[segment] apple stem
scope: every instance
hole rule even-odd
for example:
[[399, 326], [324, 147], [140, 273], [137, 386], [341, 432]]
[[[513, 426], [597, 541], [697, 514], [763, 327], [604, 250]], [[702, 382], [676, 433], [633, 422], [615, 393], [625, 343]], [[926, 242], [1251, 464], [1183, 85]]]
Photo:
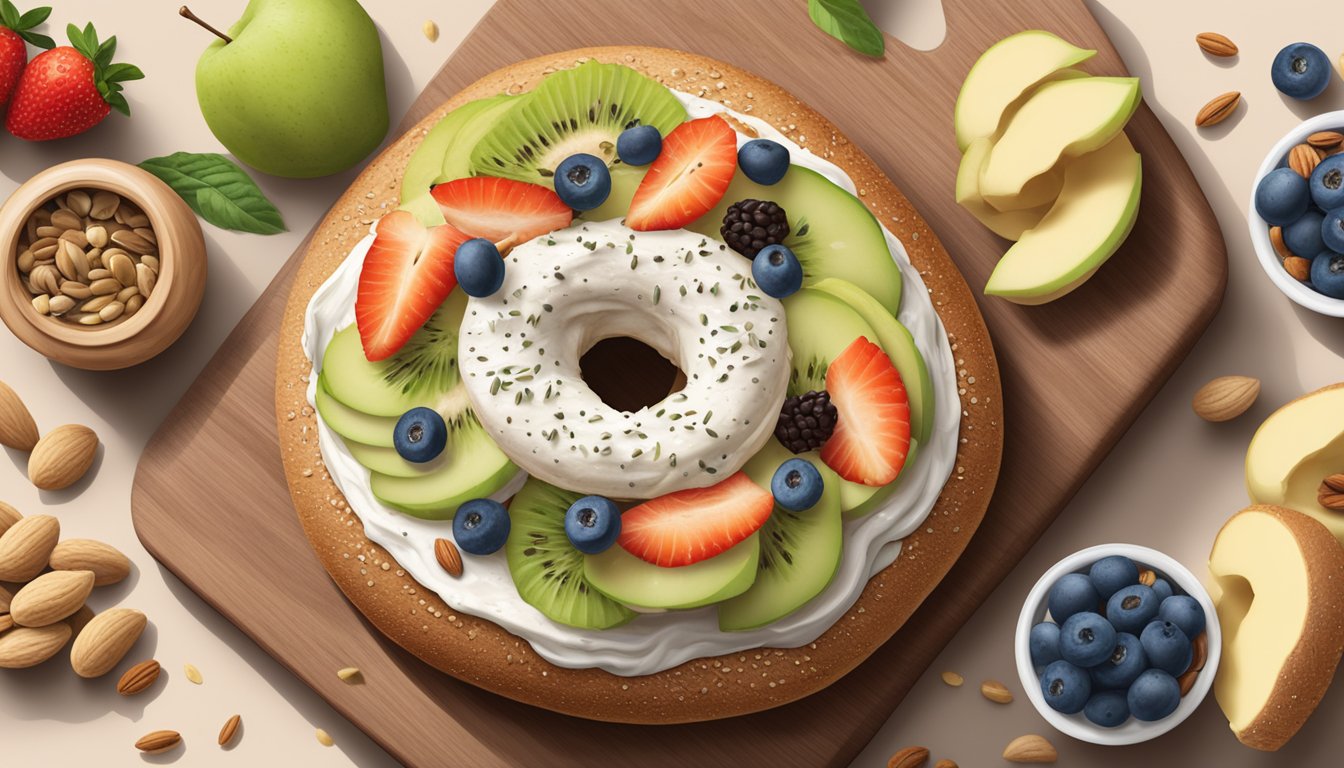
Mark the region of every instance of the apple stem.
[[201, 19], [192, 12], [186, 5], [180, 7], [179, 14], [183, 17], [192, 21], [228, 43], [233, 42], [232, 38], [217, 29]]

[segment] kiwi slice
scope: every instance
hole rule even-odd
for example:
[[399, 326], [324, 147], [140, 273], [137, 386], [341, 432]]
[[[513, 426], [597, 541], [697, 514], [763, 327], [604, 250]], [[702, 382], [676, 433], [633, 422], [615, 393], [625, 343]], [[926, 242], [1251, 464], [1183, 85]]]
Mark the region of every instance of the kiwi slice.
[[530, 477], [510, 504], [511, 529], [505, 547], [508, 566], [519, 594], [525, 601], [556, 622], [581, 628], [604, 629], [621, 625], [634, 618], [636, 613], [599, 592], [590, 585], [584, 574], [584, 555], [571, 545], [564, 531], [564, 517], [569, 507], [581, 494], [565, 491]]
[[685, 109], [668, 88], [628, 67], [589, 61], [575, 68], [554, 73], [507, 111], [477, 144], [471, 155], [472, 173], [550, 185], [556, 165], [573, 154], [586, 153], [605, 159], [609, 164], [616, 159], [615, 143], [621, 131], [636, 125], [653, 125], [665, 135], [687, 118]]

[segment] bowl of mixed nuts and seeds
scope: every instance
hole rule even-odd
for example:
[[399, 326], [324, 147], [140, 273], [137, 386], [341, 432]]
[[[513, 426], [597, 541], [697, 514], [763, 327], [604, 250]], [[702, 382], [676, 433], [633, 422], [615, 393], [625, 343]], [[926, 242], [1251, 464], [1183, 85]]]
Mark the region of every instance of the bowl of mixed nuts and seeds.
[[20, 187], [0, 210], [0, 319], [27, 345], [51, 359], [80, 369], [103, 370], [127, 368], [153, 357], [173, 343], [193, 320], [202, 298], [206, 272], [205, 242], [195, 214], [177, 194], [159, 179], [135, 166], [108, 159], [70, 161], [37, 174]]

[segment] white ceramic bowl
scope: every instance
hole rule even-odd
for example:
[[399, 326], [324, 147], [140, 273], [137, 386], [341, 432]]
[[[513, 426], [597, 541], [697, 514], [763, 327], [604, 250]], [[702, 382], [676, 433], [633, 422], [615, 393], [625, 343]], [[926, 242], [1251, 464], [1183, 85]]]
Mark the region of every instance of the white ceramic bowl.
[[[1254, 200], [1256, 187], [1264, 176], [1282, 165], [1287, 154], [1292, 147], [1305, 142], [1306, 138], [1313, 133], [1328, 130], [1337, 130], [1344, 126], [1344, 109], [1315, 116], [1301, 123], [1274, 145], [1260, 166], [1250, 192], [1248, 210], [1248, 219], [1251, 238], [1260, 264], [1275, 285], [1291, 300], [1304, 307], [1329, 316], [1344, 317], [1344, 300], [1328, 297], [1297, 281], [1285, 271], [1270, 241], [1268, 233], [1269, 225], [1256, 211]], [[1314, 256], [1303, 254], [1307, 258]]]
[[[1143, 546], [1117, 543], [1096, 546], [1071, 554], [1049, 569], [1032, 588], [1021, 611], [1015, 635], [1015, 657], [1021, 684], [1032, 704], [1045, 720], [1062, 733], [1080, 740], [1101, 745], [1125, 745], [1143, 742], [1161, 735], [1176, 727], [1196, 710], [1211, 688], [1221, 655], [1221, 630], [1211, 598], [1197, 578], [1185, 567], [1167, 555]], [[1048, 590], [1059, 578], [1069, 573], [1084, 572], [1096, 561], [1112, 555], [1122, 555], [1130, 558], [1142, 569], [1147, 567], [1199, 602], [1205, 613], [1208, 651], [1206, 664], [1195, 680], [1193, 687], [1170, 716], [1158, 721], [1146, 722], [1132, 718], [1118, 728], [1103, 728], [1088, 721], [1082, 713], [1065, 715], [1048, 707], [1040, 688], [1039, 677], [1030, 659], [1029, 638], [1031, 627], [1046, 618]]]

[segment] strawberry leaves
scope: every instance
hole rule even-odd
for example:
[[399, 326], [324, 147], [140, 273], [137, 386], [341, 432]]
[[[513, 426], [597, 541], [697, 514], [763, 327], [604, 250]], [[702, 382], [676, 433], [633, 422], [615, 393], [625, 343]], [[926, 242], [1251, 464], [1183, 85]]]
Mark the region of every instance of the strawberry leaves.
[[49, 7], [41, 7], [20, 13], [10, 0], [0, 0], [0, 26], [6, 27], [12, 30], [28, 43], [36, 47], [49, 50], [55, 46], [55, 41], [50, 37], [31, 30], [46, 21], [53, 10]]
[[94, 83], [99, 93], [110, 106], [128, 117], [131, 109], [122, 93], [121, 83], [145, 78], [143, 72], [136, 66], [123, 63], [112, 63], [118, 42], [115, 34], [101, 43], [92, 22], [81, 29], [72, 23], [67, 26], [67, 35], [73, 47], [95, 65]]

